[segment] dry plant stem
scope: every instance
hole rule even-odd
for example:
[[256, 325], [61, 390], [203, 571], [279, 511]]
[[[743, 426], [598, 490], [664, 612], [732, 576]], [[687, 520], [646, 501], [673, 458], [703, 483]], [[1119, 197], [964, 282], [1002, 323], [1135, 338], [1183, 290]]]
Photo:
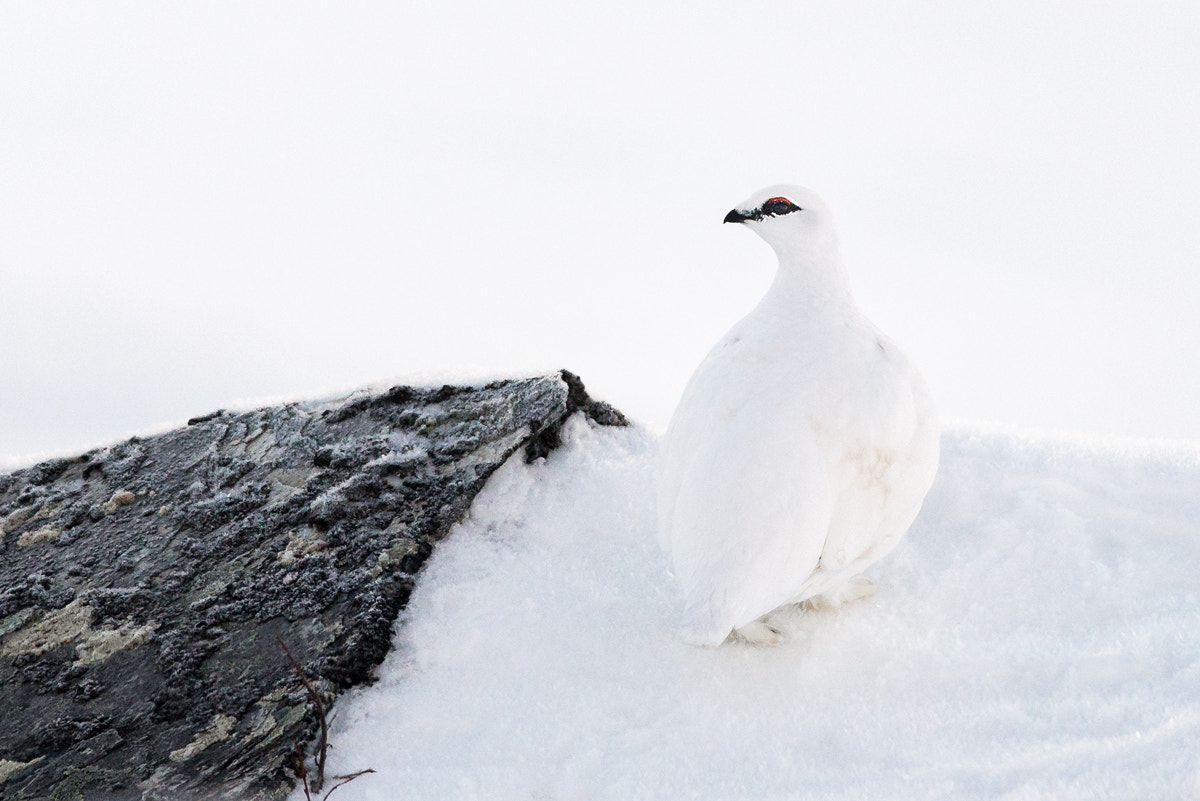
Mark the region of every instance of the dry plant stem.
[[[324, 773], [328, 744], [328, 727], [325, 708], [318, 692], [306, 675], [281, 638], [277, 636], [276, 638], [304, 685], [314, 705], [320, 725], [320, 732], [316, 764], [316, 775], [311, 785], [313, 792], [320, 792], [324, 782]], [[305, 791], [308, 796], [309, 785], [305, 776]]]
[[300, 778], [305, 795], [306, 801], [311, 801], [311, 797], [307, 777], [307, 770], [305, 764], [305, 759], [302, 747], [300, 743], [296, 743], [294, 755], [296, 775]]
[[336, 776], [332, 778], [340, 781], [332, 787], [323, 797], [322, 801], [326, 801], [335, 790], [344, 785], [365, 774], [377, 772], [373, 769], [367, 768], [354, 773], [341, 776]]

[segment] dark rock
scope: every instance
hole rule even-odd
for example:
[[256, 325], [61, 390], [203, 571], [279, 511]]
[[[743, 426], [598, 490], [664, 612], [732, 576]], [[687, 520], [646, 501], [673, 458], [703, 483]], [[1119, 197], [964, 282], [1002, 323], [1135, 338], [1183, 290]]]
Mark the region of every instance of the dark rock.
[[225, 410], [220, 409], [210, 413], [190, 418], [187, 422], [188, 426], [210, 421], [221, 416], [225, 413]]
[[604, 426], [626, 424], [619, 411], [589, 398], [576, 375], [494, 382], [484, 387], [394, 388], [329, 402], [296, 403], [241, 413], [222, 411], [189, 419], [187, 427], [0, 476], [0, 716], [0, 799], [282, 798], [292, 789], [295, 746], [310, 742], [319, 724], [309, 694], [279, 642], [285, 643], [328, 706], [345, 689], [368, 681], [390, 646], [393, 623], [410, 596], [418, 570], [498, 466], [518, 450], [539, 459], [557, 446], [562, 422], [578, 410]]

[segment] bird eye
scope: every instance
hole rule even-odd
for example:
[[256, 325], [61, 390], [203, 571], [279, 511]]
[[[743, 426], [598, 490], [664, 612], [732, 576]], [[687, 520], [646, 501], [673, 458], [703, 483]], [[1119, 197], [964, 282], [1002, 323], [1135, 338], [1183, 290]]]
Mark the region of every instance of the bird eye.
[[777, 197], [767, 200], [762, 207], [762, 212], [768, 215], [777, 216], [800, 210], [802, 210], [785, 197]]

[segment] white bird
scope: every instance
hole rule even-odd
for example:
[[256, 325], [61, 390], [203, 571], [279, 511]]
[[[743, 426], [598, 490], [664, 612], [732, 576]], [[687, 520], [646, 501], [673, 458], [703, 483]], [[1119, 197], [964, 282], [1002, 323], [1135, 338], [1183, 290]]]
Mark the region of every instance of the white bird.
[[747, 224], [775, 249], [779, 262], [775, 280], [759, 304], [715, 345], [689, 381], [663, 440], [659, 473], [659, 536], [684, 595], [682, 639], [700, 646], [719, 646], [732, 632], [752, 642], [776, 642], [779, 634], [766, 617], [778, 608], [821, 596], [834, 603], [864, 596], [874, 588], [860, 572], [892, 550], [914, 520], [937, 471], [940, 428], [927, 386], [912, 361], [859, 311], [852, 297], [833, 222], [826, 206], [812, 191], [796, 186], [774, 186], [759, 192], [728, 214], [723, 221]]

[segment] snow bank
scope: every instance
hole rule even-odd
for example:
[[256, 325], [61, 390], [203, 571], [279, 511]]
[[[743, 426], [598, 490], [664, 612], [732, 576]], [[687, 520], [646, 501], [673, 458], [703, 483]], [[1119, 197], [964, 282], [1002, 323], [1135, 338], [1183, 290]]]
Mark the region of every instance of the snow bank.
[[705, 651], [680, 644], [673, 630], [682, 605], [654, 540], [653, 466], [657, 440], [641, 430], [593, 428], [576, 419], [567, 427], [568, 445], [537, 465], [505, 464], [476, 501], [469, 518], [438, 548], [414, 595], [378, 684], [340, 701], [329, 765], [335, 775], [371, 766], [377, 770], [337, 791], [345, 799], [630, 799], [1185, 798], [1200, 792], [1200, 452], [1126, 452], [962, 430], [944, 436], [941, 473], [920, 517], [898, 550], [869, 572], [879, 588], [874, 596], [838, 611], [797, 613], [788, 619], [786, 643], [776, 649], [734, 645]]

